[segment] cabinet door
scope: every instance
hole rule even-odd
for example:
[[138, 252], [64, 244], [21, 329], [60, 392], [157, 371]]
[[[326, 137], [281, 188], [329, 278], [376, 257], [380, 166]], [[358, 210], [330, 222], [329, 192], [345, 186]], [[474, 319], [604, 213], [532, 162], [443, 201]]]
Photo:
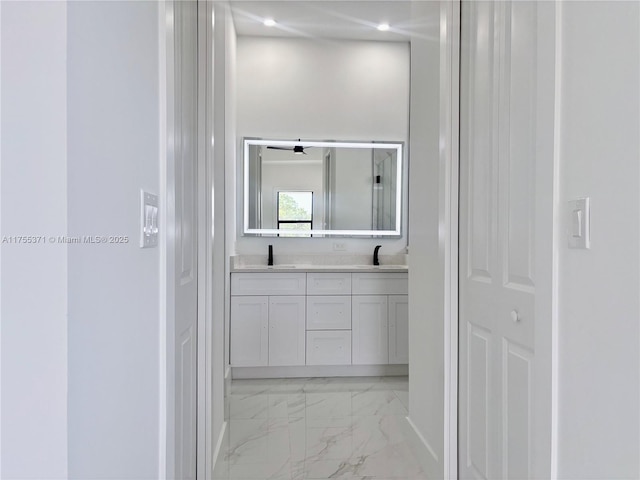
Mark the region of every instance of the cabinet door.
[[389, 307], [389, 364], [408, 364], [408, 295], [392, 295], [388, 297]]
[[352, 296], [352, 354], [353, 364], [387, 364], [389, 359], [388, 352], [388, 300], [386, 295]]
[[235, 297], [231, 296], [231, 313], [230, 326], [231, 334], [230, 346], [231, 366], [266, 366], [268, 361], [268, 326], [269, 304], [267, 296], [257, 296]]
[[269, 366], [305, 365], [305, 296], [269, 296]]

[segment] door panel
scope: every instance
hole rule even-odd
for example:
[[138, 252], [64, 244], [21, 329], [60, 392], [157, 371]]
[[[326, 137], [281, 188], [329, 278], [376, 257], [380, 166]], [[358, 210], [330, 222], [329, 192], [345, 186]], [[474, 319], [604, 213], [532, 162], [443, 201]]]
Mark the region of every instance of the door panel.
[[467, 383], [466, 414], [467, 419], [466, 446], [467, 455], [466, 466], [474, 473], [477, 478], [488, 478], [489, 428], [491, 418], [489, 408], [491, 401], [490, 396], [491, 390], [490, 381], [491, 333], [487, 330], [472, 325], [467, 329], [468, 375]]
[[[539, 54], [539, 43], [543, 37], [540, 18], [541, 2], [478, 2], [462, 1], [461, 34], [460, 219], [460, 346], [459, 478], [486, 478], [525, 479], [534, 477], [533, 422], [550, 422], [550, 418], [537, 417], [534, 403], [534, 371], [537, 355], [550, 355], [550, 351], [535, 352], [536, 330], [535, 304], [536, 298], [536, 219], [554, 222], [551, 213], [546, 217], [536, 210], [540, 202], [538, 191], [553, 193], [552, 183], [537, 185], [538, 162], [553, 162], [552, 158], [540, 157], [540, 146], [551, 139], [552, 128], [543, 132], [536, 129], [545, 122], [539, 118], [540, 112], [549, 112], [538, 86], [540, 61], [553, 62], [553, 56], [547, 59]], [[535, 388], [551, 388], [549, 384], [536, 384]], [[552, 116], [546, 120], [552, 126]]]

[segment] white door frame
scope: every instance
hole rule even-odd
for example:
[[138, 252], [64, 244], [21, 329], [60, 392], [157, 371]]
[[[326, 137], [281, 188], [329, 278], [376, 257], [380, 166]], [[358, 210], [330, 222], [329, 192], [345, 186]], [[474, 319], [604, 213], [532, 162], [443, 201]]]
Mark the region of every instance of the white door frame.
[[[171, 147], [174, 134], [173, 105], [175, 92], [174, 77], [174, 10], [172, 0], [159, 3], [158, 31], [159, 53], [159, 161], [160, 167], [159, 184], [160, 224], [161, 232], [159, 245], [160, 267], [159, 278], [160, 300], [159, 369], [159, 407], [158, 476], [161, 480], [174, 477], [175, 465], [174, 451], [175, 441], [173, 434], [175, 422], [173, 401], [175, 389], [173, 381], [172, 360], [175, 354], [173, 346], [175, 300], [172, 287], [175, 279], [175, 266], [171, 260], [171, 252], [175, 245], [168, 228], [175, 214], [171, 209], [171, 202], [168, 196], [169, 187], [175, 180]], [[197, 478], [209, 479], [212, 471], [212, 404], [207, 400], [212, 398], [212, 288], [213, 271], [201, 267], [198, 271], [197, 369]], [[211, 233], [213, 219], [211, 205], [213, 178], [211, 158], [211, 139], [213, 124], [213, 102], [199, 102], [198, 119], [198, 187], [197, 198], [198, 208], [197, 227], [198, 245], [197, 260], [199, 265], [210, 265], [213, 249]], [[212, 53], [213, 24], [206, 19], [211, 18], [213, 2], [199, 0], [198, 10], [198, 98], [212, 98], [212, 62], [206, 60]]]
[[197, 412], [197, 479], [206, 480], [210, 478], [213, 470], [213, 325], [213, 213], [212, 206], [213, 184], [213, 154], [212, 150], [213, 126], [213, 72], [212, 51], [213, 43], [212, 2], [207, 0], [198, 0], [198, 156], [198, 234], [198, 264], [206, 268], [198, 268], [198, 305]]
[[440, 186], [444, 191], [445, 202], [442, 220], [445, 226], [444, 283], [445, 306], [444, 313], [444, 431], [444, 454], [443, 463], [445, 480], [458, 478], [458, 311], [459, 295], [458, 291], [459, 227], [459, 100], [460, 96], [459, 83], [460, 59], [460, 16], [461, 4], [460, 0], [441, 2], [440, 15], [440, 149], [441, 163], [444, 167], [440, 180]]

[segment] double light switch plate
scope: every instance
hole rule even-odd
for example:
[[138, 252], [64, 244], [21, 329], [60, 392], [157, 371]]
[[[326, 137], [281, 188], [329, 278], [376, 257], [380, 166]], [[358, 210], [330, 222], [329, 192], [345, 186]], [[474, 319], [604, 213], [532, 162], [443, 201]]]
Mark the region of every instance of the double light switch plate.
[[158, 245], [158, 234], [159, 230], [158, 225], [158, 216], [159, 212], [158, 205], [158, 198], [157, 196], [141, 190], [141, 225], [140, 248], [151, 248]]

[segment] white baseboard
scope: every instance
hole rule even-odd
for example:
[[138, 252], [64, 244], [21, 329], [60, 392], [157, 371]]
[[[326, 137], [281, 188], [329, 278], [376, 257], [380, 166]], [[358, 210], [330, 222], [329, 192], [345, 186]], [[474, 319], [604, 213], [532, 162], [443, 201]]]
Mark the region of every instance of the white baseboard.
[[[439, 457], [424, 436], [409, 417], [405, 417], [406, 421], [404, 425], [404, 433], [410, 447], [425, 473], [431, 478], [433, 476], [434, 466], [436, 470], [439, 463]], [[440, 472], [440, 477], [443, 475]]]
[[309, 365], [301, 366], [271, 367], [232, 367], [232, 378], [236, 379], [281, 378], [333, 377], [368, 376], [401, 376], [408, 375], [408, 365], [349, 365], [327, 366], [313, 366]]
[[222, 447], [224, 443], [224, 439], [227, 431], [228, 422], [224, 421], [222, 425], [219, 436], [216, 443], [215, 449], [213, 453], [212, 472], [211, 471], [212, 477], [217, 464]]

